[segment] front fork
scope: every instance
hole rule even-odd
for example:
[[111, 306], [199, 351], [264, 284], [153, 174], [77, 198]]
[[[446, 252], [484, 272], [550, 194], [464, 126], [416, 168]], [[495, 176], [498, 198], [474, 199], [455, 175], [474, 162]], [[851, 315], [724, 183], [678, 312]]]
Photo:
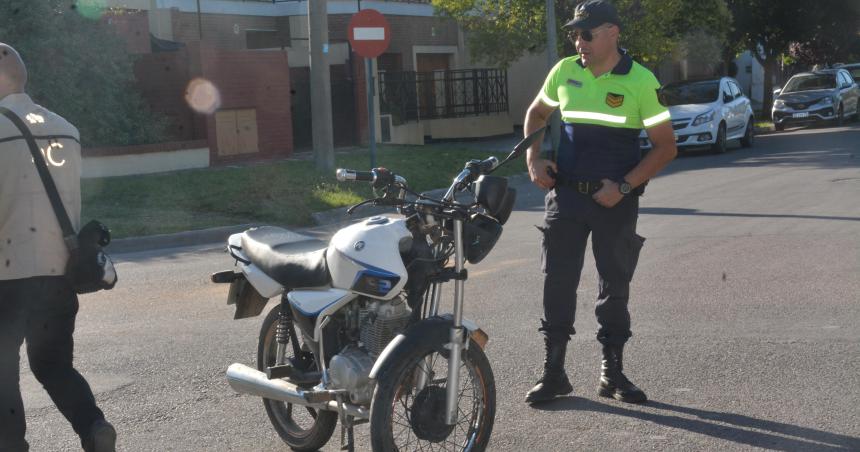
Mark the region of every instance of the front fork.
[[[465, 279], [462, 278], [464, 266], [463, 220], [455, 220], [454, 225], [455, 251], [455, 270], [458, 276], [455, 280], [455, 288], [453, 314], [453, 323], [449, 333], [449, 342], [444, 345], [449, 351], [448, 373], [447, 378], [445, 420], [447, 425], [454, 425], [457, 421], [459, 398], [459, 371], [462, 360], [462, 352], [466, 340], [465, 329], [462, 324], [462, 317]], [[431, 372], [430, 365], [430, 356], [420, 362], [418, 376], [416, 384], [418, 390], [424, 389]], [[438, 314], [441, 295], [441, 284], [434, 283], [431, 290], [429, 316], [432, 317]]]
[[462, 352], [465, 342], [465, 331], [462, 324], [462, 319], [464, 292], [464, 255], [463, 220], [457, 218], [454, 222], [455, 264], [456, 273], [453, 312], [453, 323], [449, 334], [450, 341], [446, 346], [449, 351], [448, 374], [446, 392], [446, 402], [445, 421], [447, 425], [454, 425], [457, 421], [458, 407], [459, 403], [460, 369], [462, 358]]

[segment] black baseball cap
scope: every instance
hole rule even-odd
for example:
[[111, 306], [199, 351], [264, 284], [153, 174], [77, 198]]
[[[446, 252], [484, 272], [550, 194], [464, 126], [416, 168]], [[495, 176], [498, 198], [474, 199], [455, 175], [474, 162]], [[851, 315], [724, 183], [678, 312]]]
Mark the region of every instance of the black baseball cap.
[[578, 28], [584, 30], [589, 30], [597, 27], [605, 23], [609, 23], [614, 24], [620, 27], [621, 23], [617, 11], [613, 5], [607, 1], [603, 0], [588, 0], [577, 5], [575, 11], [574, 18], [565, 24], [563, 28]]

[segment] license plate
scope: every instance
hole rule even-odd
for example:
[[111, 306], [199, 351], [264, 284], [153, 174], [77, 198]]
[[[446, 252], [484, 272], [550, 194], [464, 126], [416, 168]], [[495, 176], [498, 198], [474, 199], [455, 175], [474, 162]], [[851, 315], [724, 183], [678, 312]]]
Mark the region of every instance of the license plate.
[[801, 112], [797, 113], [793, 113], [792, 117], [795, 118], [805, 118], [809, 116], [809, 113], [807, 112]]

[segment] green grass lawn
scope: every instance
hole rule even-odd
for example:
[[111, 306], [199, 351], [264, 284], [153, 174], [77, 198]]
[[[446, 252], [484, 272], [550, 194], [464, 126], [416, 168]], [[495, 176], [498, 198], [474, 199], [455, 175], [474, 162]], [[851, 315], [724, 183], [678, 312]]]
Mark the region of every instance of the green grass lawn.
[[[114, 238], [151, 235], [247, 223], [263, 223], [286, 226], [305, 226], [313, 224], [311, 213], [350, 205], [372, 196], [368, 183], [338, 183], [332, 174], [316, 172], [313, 161], [290, 160], [235, 167], [225, 167], [157, 174], [82, 180], [83, 220], [97, 219], [111, 227]], [[411, 188], [417, 191], [446, 187], [468, 159], [497, 155], [501, 160], [509, 150], [478, 150], [441, 144], [422, 146], [380, 146], [377, 150], [377, 165], [385, 167], [406, 178]], [[359, 170], [369, 170], [369, 153], [366, 149], [336, 154], [336, 166]], [[497, 171], [501, 176], [525, 172], [524, 157]]]

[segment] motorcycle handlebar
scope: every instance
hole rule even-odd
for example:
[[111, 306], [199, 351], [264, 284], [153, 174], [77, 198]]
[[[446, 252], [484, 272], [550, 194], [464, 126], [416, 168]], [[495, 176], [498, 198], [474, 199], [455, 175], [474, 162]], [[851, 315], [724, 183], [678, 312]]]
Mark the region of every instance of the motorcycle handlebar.
[[368, 182], [375, 182], [377, 178], [376, 171], [359, 171], [341, 168], [336, 170], [336, 179], [341, 182], [349, 181]]

